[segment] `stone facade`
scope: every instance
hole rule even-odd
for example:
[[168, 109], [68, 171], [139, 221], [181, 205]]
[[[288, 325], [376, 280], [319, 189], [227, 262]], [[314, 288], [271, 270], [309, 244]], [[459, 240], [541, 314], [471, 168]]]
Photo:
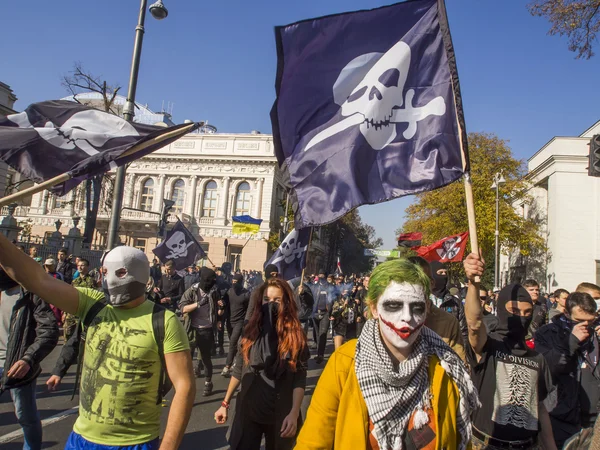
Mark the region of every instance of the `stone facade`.
[[[6, 84], [0, 81], [0, 115], [7, 115], [15, 113], [13, 107], [15, 102], [17, 98], [10, 87]], [[4, 197], [7, 184], [8, 170], [8, 166], [4, 163], [0, 161], [0, 197]]]
[[546, 240], [548, 250], [546, 254], [525, 258], [515, 255], [501, 255], [500, 266], [502, 284], [513, 281], [522, 281], [526, 278], [535, 278], [548, 293], [562, 287], [572, 292], [580, 282], [591, 282], [600, 285], [600, 212], [598, 206], [600, 199], [600, 178], [588, 176], [588, 168], [589, 143], [592, 136], [600, 133], [600, 122], [598, 122], [579, 136], [573, 137], [555, 137], [551, 140], [528, 160], [528, 179], [531, 184], [528, 194], [531, 201], [512, 204], [520, 213], [529, 217], [536, 217], [541, 225], [541, 231]]

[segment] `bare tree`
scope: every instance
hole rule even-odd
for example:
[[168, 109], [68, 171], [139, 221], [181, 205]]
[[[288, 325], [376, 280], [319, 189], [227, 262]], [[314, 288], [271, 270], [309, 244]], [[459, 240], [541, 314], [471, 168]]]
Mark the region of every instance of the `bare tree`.
[[[96, 108], [112, 114], [118, 115], [122, 115], [122, 106], [115, 104], [116, 97], [121, 87], [117, 84], [108, 84], [107, 82], [85, 70], [81, 62], [76, 62], [70, 74], [63, 76], [61, 85], [73, 95], [74, 100]], [[84, 242], [89, 243], [93, 242], [93, 235], [96, 224], [102, 190], [104, 189], [108, 192], [112, 192], [114, 185], [114, 179], [106, 174], [102, 174], [87, 180], [86, 181], [85, 191], [86, 205], [86, 217], [84, 235]], [[82, 102], [77, 99], [77, 95], [85, 92], [94, 92], [101, 95], [101, 103], [94, 102], [93, 100]]]

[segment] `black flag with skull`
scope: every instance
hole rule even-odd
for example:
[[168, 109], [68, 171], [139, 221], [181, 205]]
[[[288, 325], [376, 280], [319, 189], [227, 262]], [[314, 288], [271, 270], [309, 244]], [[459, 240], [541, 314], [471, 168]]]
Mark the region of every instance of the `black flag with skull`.
[[295, 229], [291, 231], [271, 258], [265, 265], [265, 267], [270, 264], [276, 265], [282, 278], [288, 281], [301, 275], [306, 263], [307, 252], [310, 238], [311, 228], [306, 228], [299, 230]]
[[174, 262], [175, 268], [178, 272], [194, 264], [198, 259], [207, 258], [206, 254], [194, 237], [181, 221], [178, 221], [172, 229], [168, 233], [165, 240], [152, 251], [163, 264], [170, 260]]
[[[59, 100], [36, 103], [28, 106], [23, 112], [6, 116], [0, 115], [0, 159], [27, 178], [38, 184], [63, 174], [70, 174], [69, 180], [54, 187], [54, 192], [58, 195], [63, 195], [75, 187], [84, 180], [128, 163], [167, 145], [197, 128], [200, 124], [184, 124], [167, 128], [128, 122], [122, 118], [72, 101]], [[146, 145], [143, 150], [133, 152], [134, 146]]]

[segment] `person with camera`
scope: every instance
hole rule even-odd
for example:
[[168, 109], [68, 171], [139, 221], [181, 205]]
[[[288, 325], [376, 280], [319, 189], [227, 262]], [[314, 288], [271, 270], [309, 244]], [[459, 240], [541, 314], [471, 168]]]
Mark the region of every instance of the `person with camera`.
[[591, 295], [581, 292], [573, 292], [567, 298], [565, 312], [552, 318], [550, 323], [540, 328], [536, 334], [535, 349], [544, 356], [550, 368], [556, 390], [547, 402], [555, 441], [558, 448], [562, 448], [565, 441], [585, 428], [592, 428], [598, 414], [600, 398], [600, 370], [597, 366], [600, 346], [598, 336], [600, 329], [596, 311], [596, 304]]

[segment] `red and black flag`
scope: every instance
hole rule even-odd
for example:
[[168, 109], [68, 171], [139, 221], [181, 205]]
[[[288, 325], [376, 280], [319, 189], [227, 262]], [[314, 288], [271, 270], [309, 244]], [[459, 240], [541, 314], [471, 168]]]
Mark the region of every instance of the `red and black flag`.
[[410, 233], [405, 233], [401, 234], [398, 238], [398, 246], [400, 247], [409, 248], [420, 247], [422, 239], [422, 233], [418, 232], [412, 232]]
[[466, 232], [461, 234], [446, 237], [428, 246], [421, 247], [416, 250], [417, 254], [429, 262], [438, 261], [443, 263], [450, 262], [458, 262], [462, 261], [470, 233]]

